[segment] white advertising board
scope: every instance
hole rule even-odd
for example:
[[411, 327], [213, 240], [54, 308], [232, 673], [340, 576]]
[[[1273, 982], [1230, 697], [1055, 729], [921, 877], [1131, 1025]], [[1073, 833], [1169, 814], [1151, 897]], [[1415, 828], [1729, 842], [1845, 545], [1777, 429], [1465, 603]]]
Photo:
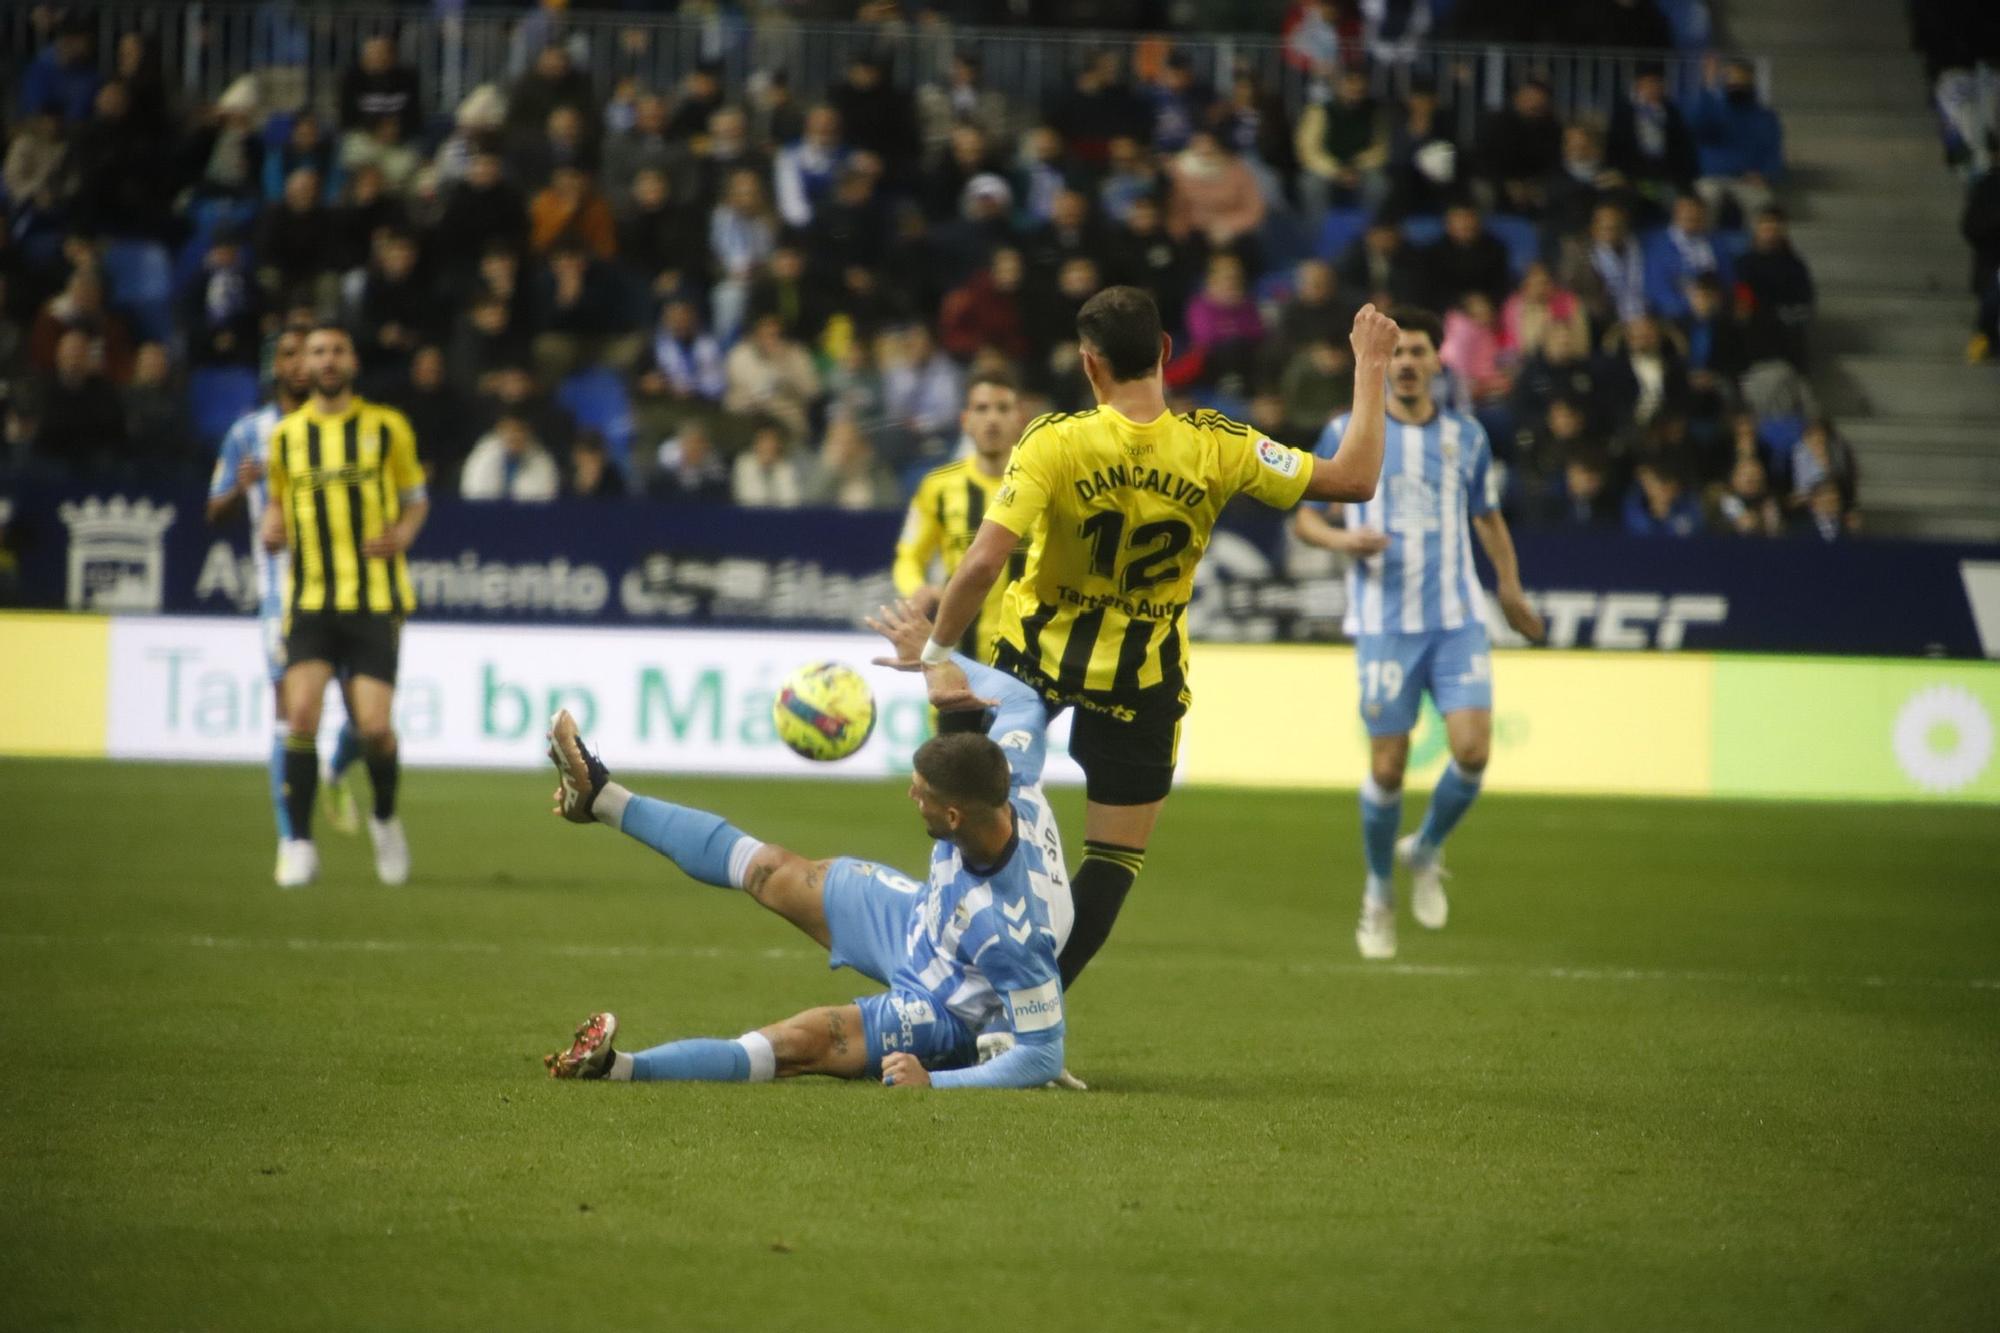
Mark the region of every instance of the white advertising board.
[[[884, 649], [881, 639], [859, 634], [449, 626], [416, 622], [405, 629], [395, 717], [405, 760], [414, 765], [529, 768], [546, 764], [544, 734], [549, 716], [566, 706], [613, 766], [633, 771], [861, 778], [905, 774], [911, 753], [930, 732], [921, 678], [866, 665]], [[120, 617], [110, 627], [108, 750], [113, 757], [219, 761], [260, 760], [268, 753], [272, 705], [256, 621], [221, 618]], [[770, 719], [774, 695], [785, 674], [803, 662], [842, 660], [864, 671], [877, 693], [875, 734], [855, 757], [834, 764], [811, 764], [778, 742]], [[1064, 753], [1050, 763], [1051, 781], [1079, 782], [1082, 775]], [[1055, 728], [1055, 750], [1067, 742], [1067, 716]]]

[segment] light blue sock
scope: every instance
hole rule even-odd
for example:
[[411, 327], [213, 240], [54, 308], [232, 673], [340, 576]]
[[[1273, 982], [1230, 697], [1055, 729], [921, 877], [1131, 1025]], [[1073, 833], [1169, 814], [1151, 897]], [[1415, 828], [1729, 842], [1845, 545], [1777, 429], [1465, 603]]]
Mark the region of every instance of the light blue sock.
[[286, 738], [290, 728], [281, 722], [273, 733], [268, 764], [270, 791], [279, 840], [288, 840], [292, 838], [291, 822], [284, 793]]
[[741, 1042], [722, 1039], [689, 1039], [661, 1045], [633, 1054], [632, 1081], [750, 1081], [751, 1059]]
[[1434, 790], [1418, 835], [1417, 855], [1421, 858], [1433, 857], [1479, 795], [1483, 773], [1465, 771], [1454, 760], [1441, 776]]
[[762, 845], [714, 814], [656, 799], [631, 795], [614, 782], [599, 794], [595, 808], [600, 818], [672, 860], [684, 873], [699, 881], [719, 887], [742, 887], [750, 859]]
[[1400, 790], [1386, 791], [1371, 778], [1364, 780], [1360, 793], [1364, 854], [1368, 870], [1367, 895], [1370, 900], [1384, 906], [1393, 906], [1393, 878], [1394, 851], [1402, 813], [1402, 795]]
[[329, 770], [336, 780], [362, 755], [362, 746], [358, 732], [350, 721], [343, 724], [337, 736], [335, 745], [330, 759]]

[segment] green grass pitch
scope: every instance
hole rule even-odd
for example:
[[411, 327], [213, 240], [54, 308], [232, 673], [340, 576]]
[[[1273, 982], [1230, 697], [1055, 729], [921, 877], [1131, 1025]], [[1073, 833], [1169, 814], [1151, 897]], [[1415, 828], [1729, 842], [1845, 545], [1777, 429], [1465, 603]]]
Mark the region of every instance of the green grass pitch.
[[[769, 1087], [556, 1085], [538, 1063], [593, 1006], [617, 1009], [629, 1040], [727, 1034], [870, 988], [740, 896], [694, 885], [634, 842], [549, 817], [547, 777], [414, 772], [404, 782], [417, 881], [402, 892], [376, 887], [361, 843], [322, 832], [323, 881], [306, 893], [276, 892], [260, 771], [11, 761], [0, 765], [0, 1040], [0, 1327], [44, 1329], [1211, 1328], [2000, 1328], [2000, 821], [1992, 811], [1487, 798], [1454, 841], [1453, 922], [1434, 936], [1405, 921], [1398, 965], [1361, 965], [1350, 943], [1358, 857], [1352, 796], [1179, 792], [1114, 940], [1072, 999], [1069, 1061], [1091, 1093], [920, 1093], [816, 1081]], [[751, 832], [813, 854], [854, 852], [920, 868], [922, 831], [895, 785], [660, 781], [635, 786], [719, 809]], [[1082, 836], [1077, 796], [1059, 794], [1072, 848]]]

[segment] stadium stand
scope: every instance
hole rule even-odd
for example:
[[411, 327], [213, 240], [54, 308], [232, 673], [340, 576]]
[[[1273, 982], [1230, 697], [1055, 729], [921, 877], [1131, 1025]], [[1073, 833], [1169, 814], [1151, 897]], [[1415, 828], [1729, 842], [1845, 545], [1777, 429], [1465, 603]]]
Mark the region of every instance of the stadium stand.
[[[273, 329], [305, 311], [348, 319], [360, 334], [371, 391], [441, 425], [434, 486], [449, 493], [477, 443], [528, 438], [598, 494], [604, 457], [634, 494], [764, 495], [763, 476], [801, 476], [805, 498], [887, 506], [956, 446], [955, 388], [975, 365], [1010, 362], [1036, 410], [1086, 405], [1070, 327], [1080, 301], [1109, 281], [1155, 289], [1177, 336], [1174, 401], [1233, 413], [1298, 442], [1343, 396], [1346, 319], [1362, 300], [1432, 302], [1447, 314], [1448, 397], [1486, 423], [1519, 521], [1662, 532], [1789, 532], [1835, 540], [1858, 526], [1856, 450], [1872, 457], [1868, 495], [1900, 502], [1931, 483], [1872, 471], [1902, 423], [1967, 407], [1872, 311], [1909, 275], [1843, 222], [1842, 169], [1862, 191], [1879, 135], [1779, 124], [1766, 64], [1709, 57], [1710, 11], [1687, 0], [1557, 6], [1312, 0], [1237, 38], [974, 30], [976, 4], [911, 25], [899, 6], [865, 6], [856, 22], [742, 13], [723, 24], [475, 6], [460, 24], [293, 6], [211, 6], [199, 61], [161, 6], [9, 12], [1, 364], [9, 387], [6, 465], [35, 474], [93, 467], [52, 432], [45, 402], [75, 399], [55, 364], [63, 334], [85, 333], [95, 377], [128, 393], [134, 336], [166, 345], [191, 412], [185, 447], [121, 448], [122, 466], [160, 475], [194, 471]], [[1112, 7], [1077, 12], [1103, 26], [1147, 18]], [[1818, 109], [1810, 59], [1800, 56], [1800, 105]], [[1811, 199], [1796, 225], [1768, 206]], [[1832, 430], [1822, 416], [1878, 412]]]

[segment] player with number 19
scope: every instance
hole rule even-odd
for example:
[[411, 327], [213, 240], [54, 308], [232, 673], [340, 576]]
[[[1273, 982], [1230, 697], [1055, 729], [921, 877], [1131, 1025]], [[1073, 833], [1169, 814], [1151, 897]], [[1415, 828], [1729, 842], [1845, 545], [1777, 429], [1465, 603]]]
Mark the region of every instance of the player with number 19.
[[[1336, 526], [1312, 506], [1300, 509], [1293, 526], [1301, 540], [1349, 555], [1347, 633], [1355, 639], [1362, 719], [1370, 737], [1370, 774], [1360, 793], [1367, 880], [1355, 940], [1364, 959], [1389, 959], [1397, 952], [1392, 872], [1399, 857], [1413, 873], [1412, 914], [1426, 928], [1442, 928], [1449, 910], [1441, 879], [1443, 843], [1478, 795], [1490, 748], [1492, 695], [1490, 650], [1469, 539], [1476, 534], [1496, 572], [1498, 601], [1510, 626], [1533, 641], [1542, 638], [1542, 623], [1524, 596], [1511, 536], [1499, 510], [1489, 442], [1476, 418], [1442, 409], [1431, 397], [1442, 333], [1436, 314], [1406, 307], [1391, 312], [1400, 330], [1389, 365], [1382, 483], [1373, 499], [1346, 505], [1345, 526]], [[1452, 756], [1418, 831], [1400, 841], [1401, 789], [1413, 730], [1425, 692], [1443, 715]], [[1321, 437], [1318, 453], [1331, 453], [1363, 408], [1357, 391], [1356, 411], [1333, 419]]]

